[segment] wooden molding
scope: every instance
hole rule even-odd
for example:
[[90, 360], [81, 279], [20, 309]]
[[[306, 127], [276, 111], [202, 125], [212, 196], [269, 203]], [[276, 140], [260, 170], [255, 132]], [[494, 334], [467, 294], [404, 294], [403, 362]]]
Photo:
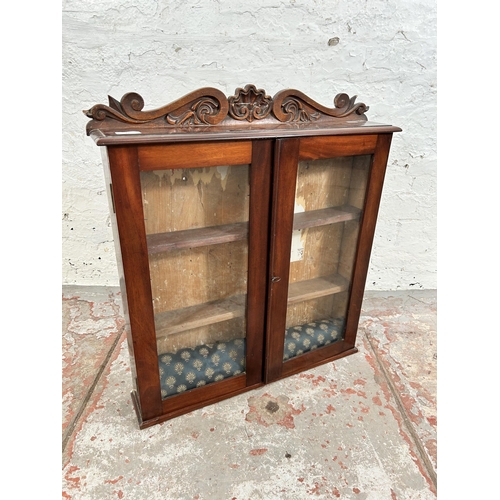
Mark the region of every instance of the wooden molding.
[[138, 93], [126, 93], [120, 101], [108, 95], [109, 105], [97, 104], [84, 112], [91, 120], [87, 125], [87, 133], [97, 130], [107, 131], [134, 130], [138, 132], [167, 131], [165, 132], [204, 130], [208, 128], [232, 130], [250, 126], [255, 121], [260, 122], [259, 127], [272, 128], [286, 124], [295, 126], [309, 123], [331, 125], [348, 121], [352, 125], [363, 124], [367, 119], [365, 112], [369, 109], [364, 103], [355, 103], [356, 97], [350, 97], [344, 93], [337, 94], [332, 108], [321, 105], [300, 91], [293, 89], [280, 90], [272, 99], [263, 89], [257, 89], [255, 85], [250, 84], [242, 88], [236, 88], [234, 96], [227, 97], [218, 89], [207, 87], [196, 90], [164, 106], [144, 112], [144, 100]]
[[166, 125], [177, 126], [200, 125], [215, 125], [222, 121], [227, 115], [228, 109], [228, 102], [226, 96], [218, 89], [206, 87], [190, 93], [179, 99], [162, 107], [147, 111], [142, 111], [144, 104], [143, 97], [136, 93], [127, 93], [119, 101], [108, 95], [109, 106], [101, 104], [94, 105], [91, 109], [83, 112], [90, 118], [98, 122], [113, 120], [130, 124], [144, 124], [162, 120]]
[[271, 111], [273, 102], [273, 99], [262, 89], [257, 90], [255, 86], [249, 83], [244, 89], [240, 88], [237, 88], [234, 96], [228, 98], [229, 106], [229, 113], [235, 120], [246, 120], [251, 122], [255, 119], [259, 120], [267, 117]]
[[314, 121], [328, 117], [340, 119], [354, 115], [351, 119], [360, 119], [367, 120], [364, 114], [369, 108], [363, 103], [354, 104], [357, 96], [350, 97], [344, 93], [337, 94], [334, 100], [334, 108], [328, 108], [316, 102], [300, 91], [292, 89], [279, 91], [274, 97], [273, 102], [273, 112], [277, 119], [282, 122], [303, 122]]

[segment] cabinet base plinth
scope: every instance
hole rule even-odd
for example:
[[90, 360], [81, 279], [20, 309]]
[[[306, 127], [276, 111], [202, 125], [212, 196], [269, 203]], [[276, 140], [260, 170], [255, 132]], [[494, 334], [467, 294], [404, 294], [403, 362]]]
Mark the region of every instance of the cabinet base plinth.
[[[138, 423], [141, 430], [191, 412], [193, 411], [224, 400], [229, 399], [240, 394], [262, 387], [265, 383], [259, 383], [223, 395], [219, 395], [211, 399], [200, 401], [194, 404], [186, 404], [186, 406], [182, 407], [147, 420], [143, 420], [142, 417], [136, 391], [131, 391], [131, 396]], [[312, 363], [308, 363], [308, 369], [312, 369], [344, 357], [357, 353], [358, 349], [354, 347], [335, 355]], [[298, 367], [290, 371], [286, 371], [277, 380], [288, 378], [289, 376], [303, 372], [304, 368]]]
[[[358, 351], [357, 347], [352, 347], [327, 357], [314, 359], [313, 356], [304, 357], [308, 354], [302, 356], [306, 359], [301, 362], [300, 358], [296, 358], [291, 362], [285, 363], [281, 376], [276, 379], [280, 380], [307, 370], [309, 370], [328, 363], [347, 356], [357, 353]], [[314, 351], [313, 355], [317, 353]]]
[[264, 385], [262, 382], [254, 385], [246, 387], [224, 395], [215, 397], [211, 399], [200, 401], [194, 404], [187, 403], [186, 406], [182, 407], [147, 420], [143, 420], [141, 414], [136, 392], [132, 391], [131, 395], [139, 426], [141, 430], [191, 412], [198, 409], [203, 408], [216, 403], [233, 397], [260, 387]]

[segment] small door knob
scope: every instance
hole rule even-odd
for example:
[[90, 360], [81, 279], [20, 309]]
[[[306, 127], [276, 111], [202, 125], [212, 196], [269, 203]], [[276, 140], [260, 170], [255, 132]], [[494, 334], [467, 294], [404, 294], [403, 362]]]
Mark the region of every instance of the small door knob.
[[281, 277], [275, 276], [273, 276], [271, 281], [274, 283], [279, 282], [281, 279]]

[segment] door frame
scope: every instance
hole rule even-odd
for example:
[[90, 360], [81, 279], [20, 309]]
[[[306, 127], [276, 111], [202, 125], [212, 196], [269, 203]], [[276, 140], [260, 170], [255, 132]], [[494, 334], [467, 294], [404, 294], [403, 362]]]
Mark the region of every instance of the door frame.
[[[271, 382], [356, 352], [355, 343], [376, 223], [391, 141], [392, 133], [351, 136], [329, 136], [277, 139], [275, 147], [270, 248], [270, 261], [268, 277], [268, 314], [266, 324], [266, 340], [265, 383]], [[327, 346], [322, 347], [287, 360], [283, 361], [289, 281], [291, 244], [293, 227], [296, 181], [299, 161], [372, 154], [355, 257], [348, 302], [344, 338]]]

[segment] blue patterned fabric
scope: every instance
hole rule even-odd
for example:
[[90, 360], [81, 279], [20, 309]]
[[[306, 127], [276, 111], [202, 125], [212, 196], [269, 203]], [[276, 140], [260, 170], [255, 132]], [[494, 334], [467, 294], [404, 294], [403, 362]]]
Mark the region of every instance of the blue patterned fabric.
[[159, 364], [161, 388], [161, 394], [163, 398], [214, 382], [237, 375], [245, 371], [245, 339], [239, 338], [226, 342], [217, 342], [211, 345], [202, 345], [191, 348], [183, 348], [174, 353], [159, 354]]
[[285, 336], [285, 343], [283, 360], [285, 361], [296, 356], [300, 355], [320, 347], [325, 346], [342, 339], [344, 328], [344, 318], [338, 318], [336, 319], [328, 319], [312, 322], [307, 324], [294, 326], [286, 329]]
[[[162, 398], [177, 394], [240, 374], [245, 371], [246, 343], [244, 337], [225, 342], [217, 342], [213, 344], [180, 349], [175, 353], [166, 353], [158, 355]], [[328, 319], [288, 328], [285, 333], [284, 361], [317, 348], [328, 345], [341, 339], [344, 331], [344, 318]]]

